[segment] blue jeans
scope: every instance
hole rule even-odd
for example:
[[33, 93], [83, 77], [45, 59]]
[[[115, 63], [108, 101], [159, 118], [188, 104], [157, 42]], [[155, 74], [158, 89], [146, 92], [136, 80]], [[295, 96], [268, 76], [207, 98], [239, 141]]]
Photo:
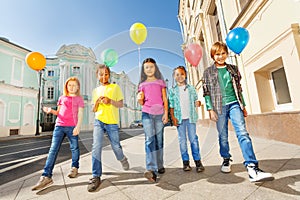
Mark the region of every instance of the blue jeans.
[[42, 176], [46, 176], [51, 178], [53, 174], [52, 174], [55, 162], [60, 148], [64, 138], [67, 136], [70, 144], [70, 149], [72, 153], [72, 167], [80, 168], [79, 167], [79, 160], [80, 152], [78, 142], [78, 134], [77, 136], [73, 136], [73, 132], [74, 126], [55, 126], [53, 133], [51, 147], [50, 147], [48, 155]]
[[189, 119], [183, 119], [181, 123], [177, 128], [178, 132], [178, 137], [180, 148], [181, 156], [183, 161], [189, 161], [189, 156], [187, 146], [187, 136], [186, 131], [188, 134], [188, 138], [190, 142], [193, 159], [196, 161], [201, 160], [200, 154], [200, 150], [199, 146], [198, 137], [196, 133], [196, 125], [195, 123], [191, 123], [190, 124]]
[[231, 104], [223, 106], [222, 109], [222, 114], [218, 115], [217, 127], [219, 135], [219, 137], [220, 155], [224, 158], [230, 158], [231, 156], [229, 152], [228, 133], [228, 119], [230, 119], [235, 131], [244, 159], [244, 165], [246, 166], [251, 163], [258, 164], [258, 162], [254, 153], [253, 149], [252, 142], [246, 129], [246, 126], [244, 117], [243, 112], [237, 102]]
[[157, 173], [158, 169], [163, 168], [163, 158], [164, 136], [164, 125], [162, 121], [162, 116], [164, 115], [153, 115], [143, 112], [142, 113], [142, 119], [143, 127], [145, 134], [145, 140], [146, 162], [146, 169], [154, 172]]
[[93, 137], [92, 158], [92, 173], [93, 177], [101, 177], [102, 173], [102, 163], [101, 158], [103, 145], [104, 133], [106, 132], [108, 136], [108, 138], [111, 144], [111, 146], [116, 157], [119, 161], [123, 159], [124, 157], [123, 151], [120, 143], [119, 134], [119, 129], [118, 124], [106, 124], [96, 119], [95, 118], [94, 124]]

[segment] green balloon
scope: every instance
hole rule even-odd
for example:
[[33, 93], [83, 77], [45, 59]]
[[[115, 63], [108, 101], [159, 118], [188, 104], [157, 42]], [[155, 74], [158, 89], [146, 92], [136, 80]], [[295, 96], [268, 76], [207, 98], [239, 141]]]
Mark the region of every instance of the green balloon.
[[101, 55], [101, 57], [103, 61], [106, 66], [111, 67], [115, 65], [118, 61], [118, 55], [116, 51], [112, 49], [107, 49], [103, 51]]

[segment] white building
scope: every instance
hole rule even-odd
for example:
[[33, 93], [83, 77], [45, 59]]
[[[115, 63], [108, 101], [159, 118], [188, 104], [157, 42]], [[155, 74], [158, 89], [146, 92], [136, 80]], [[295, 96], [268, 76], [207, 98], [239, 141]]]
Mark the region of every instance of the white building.
[[[203, 50], [203, 56], [201, 61], [196, 68], [189, 67], [189, 81], [199, 89], [199, 96], [202, 96], [201, 82], [202, 72], [213, 62], [210, 58], [210, 48], [214, 42], [219, 41], [225, 42], [226, 37], [229, 31], [237, 27], [243, 27], [250, 33], [250, 41], [240, 55], [231, 54], [228, 62], [239, 66], [242, 76], [242, 85], [244, 90], [243, 94], [247, 105], [247, 110], [250, 115], [247, 119], [247, 125], [251, 134], [292, 143], [300, 144], [299, 136], [300, 120], [300, 93], [297, 88], [299, 84], [300, 64], [299, 60], [300, 56], [300, 30], [299, 26], [300, 20], [300, 2], [295, 0], [194, 0], [180, 0], [179, 5], [179, 15], [185, 38], [185, 44], [193, 43], [197, 43], [201, 45]], [[202, 120], [207, 119], [208, 115], [203, 106], [200, 110]], [[204, 123], [204, 120], [199, 123]]]

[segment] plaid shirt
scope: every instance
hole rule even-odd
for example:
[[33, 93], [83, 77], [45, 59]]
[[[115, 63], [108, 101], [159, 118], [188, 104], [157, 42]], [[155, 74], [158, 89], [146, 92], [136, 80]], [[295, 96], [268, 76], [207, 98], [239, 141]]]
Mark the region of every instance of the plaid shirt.
[[[212, 109], [219, 114], [223, 113], [222, 112], [222, 95], [218, 78], [218, 72], [217, 68], [214, 63], [213, 65], [208, 68], [204, 71], [203, 78], [203, 95], [204, 97], [209, 96], [211, 100]], [[230, 74], [233, 85], [234, 91], [237, 97], [238, 102], [242, 110], [244, 109], [245, 104], [242, 95], [242, 88], [240, 83], [241, 77], [238, 67], [230, 64], [226, 64], [226, 68]]]

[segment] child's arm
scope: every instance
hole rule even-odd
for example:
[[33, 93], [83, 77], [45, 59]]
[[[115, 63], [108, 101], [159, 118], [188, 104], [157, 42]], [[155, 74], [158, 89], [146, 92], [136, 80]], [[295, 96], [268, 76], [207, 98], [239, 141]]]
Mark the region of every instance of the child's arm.
[[83, 119], [83, 110], [85, 110], [81, 107], [79, 107], [78, 112], [78, 119], [77, 124], [73, 130], [73, 136], [75, 136], [79, 134], [80, 132], [81, 126]]
[[107, 97], [102, 97], [101, 99], [101, 103], [106, 104], [110, 104], [118, 108], [122, 108], [123, 106], [123, 99], [118, 101], [113, 100]]
[[123, 106], [123, 100], [115, 101], [110, 99], [110, 103], [114, 106], [118, 108], [122, 108]]
[[162, 120], [165, 125], [168, 121], [168, 101], [166, 92], [166, 88], [163, 88], [162, 91], [162, 97], [164, 105], [164, 114]]
[[43, 111], [47, 113], [48, 115], [50, 113], [54, 115], [58, 115], [60, 108], [60, 106], [58, 106], [57, 110], [53, 110], [52, 108], [48, 107], [43, 107]]
[[170, 108], [170, 113], [173, 125], [174, 126], [178, 126], [178, 119], [175, 117], [174, 112], [174, 108]]
[[144, 94], [142, 91], [138, 93], [137, 96], [138, 102], [141, 106], [144, 105]]
[[101, 101], [101, 97], [99, 97], [96, 101], [93, 107], [93, 112], [97, 112], [98, 107]]

